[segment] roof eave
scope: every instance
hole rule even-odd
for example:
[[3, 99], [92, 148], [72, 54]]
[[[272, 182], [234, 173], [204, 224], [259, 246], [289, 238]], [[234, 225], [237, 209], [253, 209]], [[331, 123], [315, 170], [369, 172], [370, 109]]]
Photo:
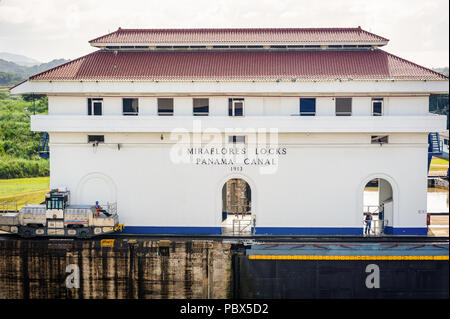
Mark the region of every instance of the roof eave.
[[320, 45], [318, 46], [327, 45], [325, 46], [334, 45], [363, 45], [380, 47], [388, 44], [388, 40], [386, 41], [376, 41], [372, 42], [366, 41], [338, 41], [334, 42], [328, 41], [319, 41], [283, 42], [213, 42], [100, 42], [90, 42], [91, 46], [99, 48], [104, 48], [108, 46], [116, 46], [120, 47], [127, 46], [146, 46], [150, 47], [163, 46], [216, 46], [264, 46], [270, 45], [283, 46], [288, 46], [299, 45], [303, 46]]

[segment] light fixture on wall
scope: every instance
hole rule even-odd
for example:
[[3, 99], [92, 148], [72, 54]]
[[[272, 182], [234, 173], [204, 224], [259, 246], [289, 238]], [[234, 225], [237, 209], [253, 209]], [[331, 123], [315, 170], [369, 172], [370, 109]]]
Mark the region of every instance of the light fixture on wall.
[[164, 138], [163, 134], [161, 134], [160, 139], [163, 140]]

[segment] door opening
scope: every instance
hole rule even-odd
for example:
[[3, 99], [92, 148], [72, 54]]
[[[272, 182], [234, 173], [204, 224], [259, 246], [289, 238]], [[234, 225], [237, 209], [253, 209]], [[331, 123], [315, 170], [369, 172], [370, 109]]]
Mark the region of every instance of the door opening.
[[252, 200], [251, 193], [251, 189], [249, 185], [244, 179], [234, 178], [227, 181], [222, 188], [222, 234], [226, 235], [241, 236], [251, 235], [255, 225], [255, 220], [251, 207]]
[[363, 211], [363, 232], [364, 236], [381, 236], [385, 234], [387, 229], [392, 228], [394, 215], [393, 211], [394, 207], [393, 202], [393, 192], [391, 184], [387, 180], [380, 178], [375, 178], [367, 183], [364, 188]]

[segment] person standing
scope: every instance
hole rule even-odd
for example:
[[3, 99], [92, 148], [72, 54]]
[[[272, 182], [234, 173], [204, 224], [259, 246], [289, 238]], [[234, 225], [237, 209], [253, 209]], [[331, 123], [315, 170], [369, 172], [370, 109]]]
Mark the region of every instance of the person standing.
[[365, 227], [364, 234], [366, 235], [370, 235], [371, 227], [372, 215], [369, 213], [367, 213], [365, 219]]

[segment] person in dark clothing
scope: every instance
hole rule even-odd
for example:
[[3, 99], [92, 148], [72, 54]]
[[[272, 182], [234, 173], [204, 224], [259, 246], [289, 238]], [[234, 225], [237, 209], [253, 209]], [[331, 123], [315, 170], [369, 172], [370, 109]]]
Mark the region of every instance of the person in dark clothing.
[[365, 227], [364, 234], [368, 235], [370, 234], [371, 226], [372, 217], [370, 213], [368, 213], [365, 218]]

